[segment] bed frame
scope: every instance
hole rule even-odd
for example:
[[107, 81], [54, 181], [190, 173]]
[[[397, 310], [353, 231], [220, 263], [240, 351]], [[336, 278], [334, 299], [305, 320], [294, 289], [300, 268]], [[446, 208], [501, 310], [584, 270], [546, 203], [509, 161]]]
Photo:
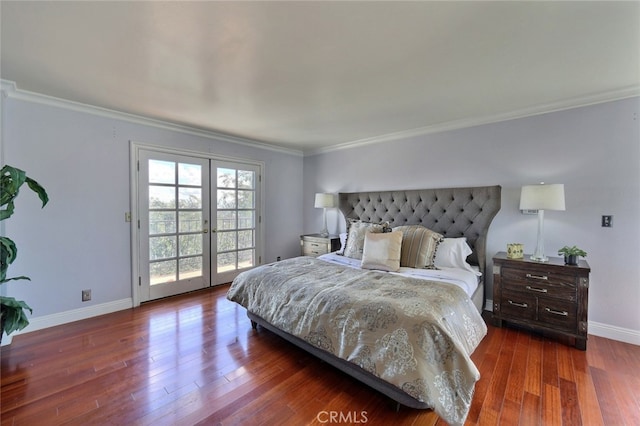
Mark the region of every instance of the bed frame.
[[[484, 186], [477, 187], [346, 193], [339, 193], [339, 207], [346, 219], [359, 219], [364, 221], [378, 223], [386, 221], [392, 226], [420, 224], [447, 237], [466, 237], [473, 252], [468, 259], [470, 263], [478, 266], [483, 275], [487, 269], [486, 243], [489, 226], [501, 207], [501, 186]], [[303, 340], [280, 330], [254, 314], [247, 312], [254, 328], [260, 325], [387, 396], [400, 404], [413, 408], [425, 409], [431, 407], [413, 398], [403, 391], [355, 365], [317, 348]], [[471, 299], [481, 312], [485, 302], [484, 279]]]

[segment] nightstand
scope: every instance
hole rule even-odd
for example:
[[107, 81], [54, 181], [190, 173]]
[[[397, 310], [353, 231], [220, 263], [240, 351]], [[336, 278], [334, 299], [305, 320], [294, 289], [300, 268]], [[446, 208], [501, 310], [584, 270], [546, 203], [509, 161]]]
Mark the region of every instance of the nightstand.
[[581, 260], [577, 266], [565, 265], [563, 258], [551, 257], [548, 262], [531, 261], [527, 255], [522, 259], [509, 259], [505, 252], [499, 252], [493, 259], [494, 268], [493, 293], [493, 316], [496, 326], [501, 327], [504, 321], [529, 327], [536, 330], [547, 331], [575, 338], [575, 347], [586, 351], [589, 276], [590, 268], [586, 261]]
[[333, 235], [323, 236], [320, 234], [308, 234], [300, 236], [301, 252], [303, 256], [317, 256], [339, 250], [341, 246], [339, 235]]

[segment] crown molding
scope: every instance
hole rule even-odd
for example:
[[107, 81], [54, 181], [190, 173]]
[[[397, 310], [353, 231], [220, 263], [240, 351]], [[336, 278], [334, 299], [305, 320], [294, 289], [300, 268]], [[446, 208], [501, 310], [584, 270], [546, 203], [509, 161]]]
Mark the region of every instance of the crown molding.
[[1, 93], [4, 98], [13, 98], [100, 116], [182, 133], [214, 140], [227, 142], [297, 156], [310, 156], [380, 143], [393, 141], [443, 132], [523, 118], [625, 99], [640, 96], [640, 86], [632, 86], [616, 90], [567, 99], [562, 101], [525, 108], [504, 113], [458, 120], [360, 139], [338, 144], [323, 148], [304, 150], [286, 148], [259, 141], [226, 134], [177, 124], [164, 121], [67, 100], [24, 90], [18, 88], [15, 82], [1, 79]]
[[540, 105], [499, 114], [452, 121], [418, 128], [405, 130], [352, 141], [323, 148], [305, 151], [304, 155], [309, 156], [385, 142], [403, 139], [454, 130], [512, 120], [582, 107], [640, 96], [640, 86], [631, 86], [618, 90], [605, 92], [563, 100], [558, 102]]
[[81, 103], [25, 90], [18, 88], [16, 82], [1, 79], [1, 93], [4, 98], [11, 98], [90, 114], [112, 119], [122, 120], [128, 122], [205, 138], [214, 140], [227, 142], [297, 156], [302, 156], [304, 151], [285, 148], [259, 141], [226, 134], [220, 132], [205, 130], [151, 118]]

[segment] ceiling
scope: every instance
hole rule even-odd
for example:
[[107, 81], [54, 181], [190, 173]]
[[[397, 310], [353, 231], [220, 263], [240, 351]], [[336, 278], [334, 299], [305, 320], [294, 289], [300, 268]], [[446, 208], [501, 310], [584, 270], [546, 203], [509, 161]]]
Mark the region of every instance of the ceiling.
[[640, 84], [640, 2], [157, 2], [4, 2], [0, 3], [1, 25], [0, 78], [17, 83], [18, 89], [233, 136], [306, 152], [315, 152], [342, 146], [483, 123], [638, 95]]

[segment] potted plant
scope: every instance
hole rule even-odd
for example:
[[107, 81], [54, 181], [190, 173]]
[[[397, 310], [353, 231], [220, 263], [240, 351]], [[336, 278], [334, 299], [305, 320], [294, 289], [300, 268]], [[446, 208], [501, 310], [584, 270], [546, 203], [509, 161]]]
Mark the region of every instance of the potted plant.
[[583, 250], [574, 245], [575, 246], [569, 247], [570, 246], [565, 246], [558, 250], [558, 255], [564, 255], [564, 260], [565, 264], [570, 265], [578, 265], [578, 257], [586, 257], [587, 253]]
[[[26, 183], [30, 189], [36, 193], [42, 202], [42, 208], [48, 203], [48, 196], [44, 188], [34, 180], [27, 176], [25, 172], [6, 164], [0, 171], [0, 221], [8, 219], [14, 212], [14, 202], [22, 185]], [[19, 301], [12, 297], [0, 296], [0, 341], [4, 331], [8, 335], [15, 331], [23, 329], [29, 324], [25, 310], [33, 311], [24, 301]], [[11, 239], [5, 236], [0, 236], [0, 284], [15, 280], [30, 280], [27, 276], [7, 277], [7, 271], [10, 264], [17, 258], [17, 247]]]

